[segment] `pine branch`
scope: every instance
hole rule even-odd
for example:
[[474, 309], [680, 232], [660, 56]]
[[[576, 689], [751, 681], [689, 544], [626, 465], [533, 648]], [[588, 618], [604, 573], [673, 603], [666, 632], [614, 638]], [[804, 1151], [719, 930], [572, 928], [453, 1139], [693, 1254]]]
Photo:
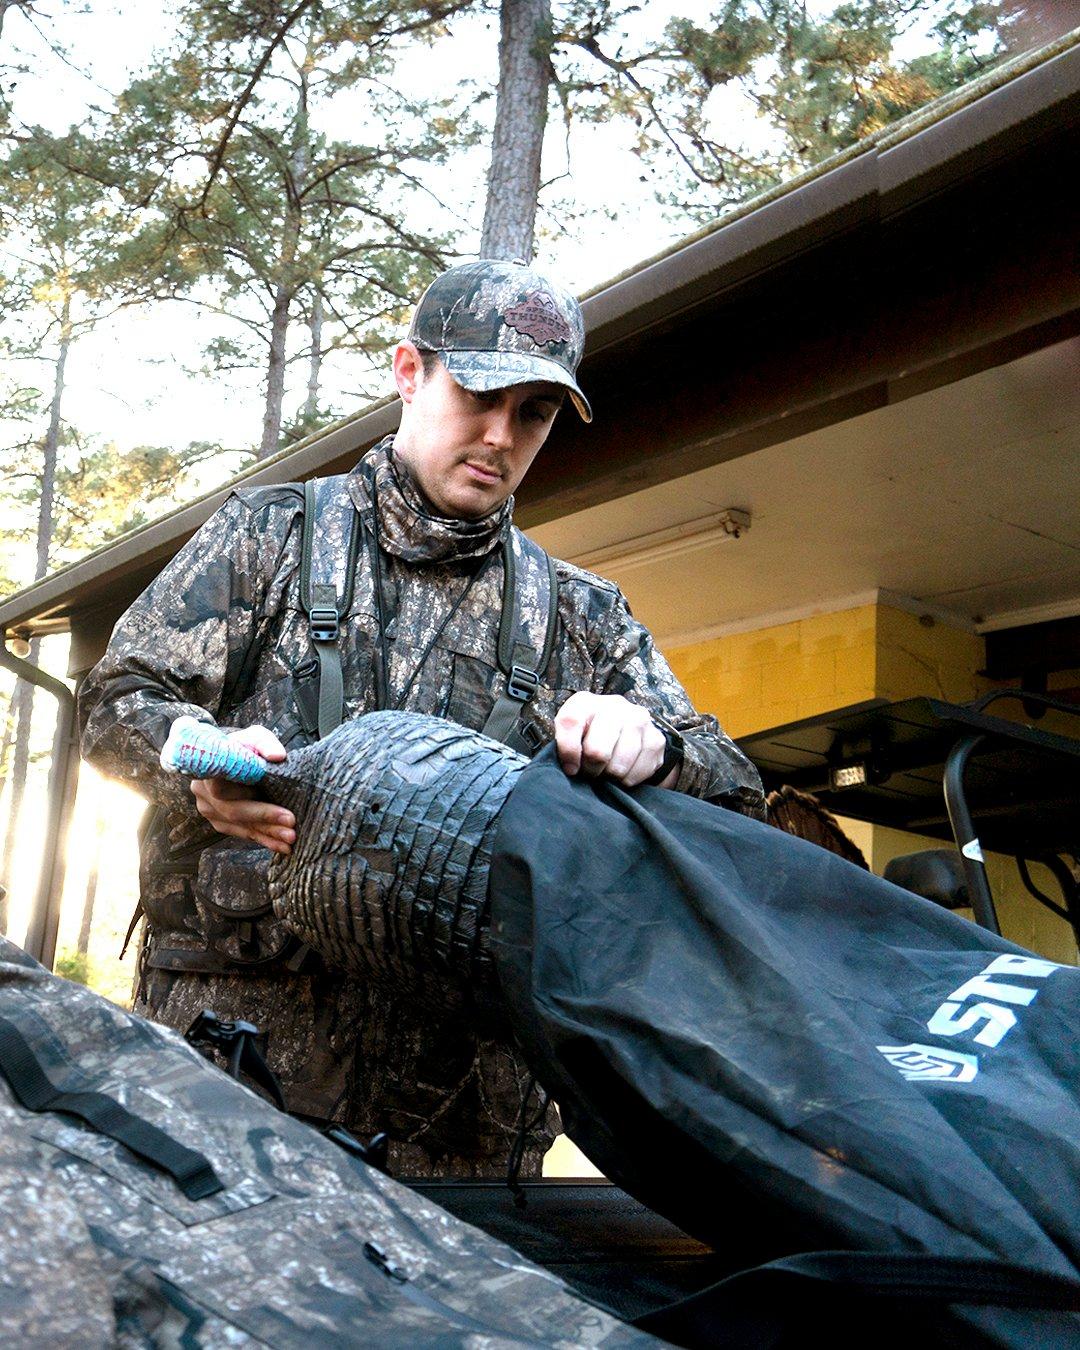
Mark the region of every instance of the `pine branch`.
[[626, 61], [607, 55], [600, 47], [594, 36], [572, 37], [568, 40], [580, 47], [628, 83], [638, 94], [661, 135], [695, 178], [710, 186], [719, 187], [723, 181], [723, 175], [715, 179], [702, 172], [684, 150], [657, 109], [654, 94], [633, 74], [633, 68], [640, 60]]
[[316, 0], [301, 0], [285, 18], [281, 26], [257, 63], [245, 88], [240, 94], [211, 159], [209, 174], [200, 199], [200, 207], [204, 207], [211, 188], [223, 161], [230, 139], [238, 121], [254, 92], [263, 73], [275, 52], [285, 39], [291, 29], [305, 11], [311, 8]]

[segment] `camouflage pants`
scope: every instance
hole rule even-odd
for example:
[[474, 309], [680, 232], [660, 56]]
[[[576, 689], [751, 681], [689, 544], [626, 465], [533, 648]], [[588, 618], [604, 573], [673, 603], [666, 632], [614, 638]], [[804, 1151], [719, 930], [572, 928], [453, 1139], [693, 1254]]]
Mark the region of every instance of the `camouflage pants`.
[[[199, 975], [150, 970], [134, 1011], [183, 1033], [201, 1010], [209, 1007], [223, 1018], [249, 1020], [268, 1033], [267, 1058], [281, 1081], [288, 1109], [316, 1121], [336, 1120], [365, 1140], [384, 1130], [390, 1138], [390, 1173], [405, 1177], [492, 1178], [504, 1176], [530, 1076], [519, 1056], [503, 1042], [481, 1036], [467, 1018], [402, 998], [393, 991], [334, 974]], [[556, 1110], [550, 1107], [542, 1124], [529, 1135], [521, 1170], [522, 1177], [540, 1176], [543, 1156], [559, 1128]], [[531, 1117], [537, 1112], [535, 1095], [527, 1106]]]

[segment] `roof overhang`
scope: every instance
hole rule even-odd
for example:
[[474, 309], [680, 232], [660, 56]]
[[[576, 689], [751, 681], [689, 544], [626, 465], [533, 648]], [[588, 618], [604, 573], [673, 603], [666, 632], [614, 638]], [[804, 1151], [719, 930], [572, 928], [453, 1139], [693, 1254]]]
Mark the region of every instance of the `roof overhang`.
[[[1080, 332], [1080, 279], [1066, 165], [1075, 162], [1080, 103], [1080, 47], [1074, 34], [828, 163], [584, 298], [588, 349], [580, 374], [597, 416], [592, 428], [562, 418], [519, 494], [516, 519], [526, 528], [722, 462], [983, 370]], [[73, 629], [75, 671], [96, 657], [115, 618], [225, 498], [231, 484], [106, 546], [0, 603], [0, 628], [17, 635]], [[397, 425], [398, 401], [389, 399], [260, 464], [242, 477], [248, 485], [340, 472]]]

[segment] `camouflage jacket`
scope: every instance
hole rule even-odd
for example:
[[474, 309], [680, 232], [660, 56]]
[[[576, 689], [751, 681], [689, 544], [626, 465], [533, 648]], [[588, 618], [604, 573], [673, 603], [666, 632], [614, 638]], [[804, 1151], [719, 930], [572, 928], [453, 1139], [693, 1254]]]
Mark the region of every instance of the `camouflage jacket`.
[[[267, 1025], [291, 1109], [325, 1117], [341, 1104], [353, 1127], [425, 1134], [414, 1118], [427, 1119], [445, 1084], [433, 1081], [430, 1102], [417, 1108], [416, 1082], [442, 1078], [448, 1060], [446, 1027], [435, 1032], [410, 1008], [385, 1011], [394, 991], [373, 992], [326, 972], [289, 971], [282, 964], [297, 955], [251, 874], [266, 869], [267, 853], [220, 839], [197, 815], [186, 782], [162, 771], [157, 757], [173, 719], [184, 713], [232, 727], [266, 724], [288, 748], [314, 739], [310, 696], [318, 669], [299, 592], [303, 500], [295, 485], [237, 490], [121, 618], [105, 656], [83, 683], [79, 702], [83, 754], [101, 770], [132, 781], [160, 807], [144, 847], [143, 903], [150, 922], [145, 1009], [176, 1027], [206, 1006]], [[361, 547], [352, 598], [340, 639], [347, 719], [377, 708], [376, 665], [384, 642], [389, 705], [444, 716], [479, 730], [505, 683], [495, 658], [502, 590], [501, 541], [511, 526], [512, 501], [481, 522], [436, 518], [385, 442], [339, 482], [367, 524], [366, 539], [379, 538], [385, 634], [380, 634], [371, 552]], [[756, 772], [711, 717], [699, 715], [614, 584], [558, 561], [558, 613], [553, 653], [529, 712], [541, 743], [551, 740], [556, 710], [576, 690], [621, 694], [663, 716], [682, 732], [686, 746], [677, 788], [761, 816], [764, 805]], [[363, 1088], [348, 1082], [357, 1039], [369, 1043], [374, 1017], [413, 1029], [368, 1054]], [[466, 1058], [456, 1069], [474, 1084], [465, 1096], [493, 1099], [484, 1077], [495, 1071]], [[505, 1142], [520, 1104], [521, 1079], [515, 1081], [496, 1133]], [[445, 1155], [463, 1145], [463, 1133], [452, 1129], [437, 1148]], [[396, 1086], [376, 1081], [385, 1068]], [[399, 1074], [389, 1062], [404, 1056]], [[344, 539], [323, 544], [345, 550]]]
[[[157, 757], [172, 720], [183, 713], [233, 726], [268, 725], [286, 745], [311, 739], [297, 708], [297, 690], [316, 676], [313, 650], [298, 593], [302, 500], [293, 485], [238, 490], [121, 618], [105, 656], [84, 682], [79, 699], [85, 756], [113, 776], [135, 780], [148, 795], [191, 818], [186, 788], [160, 770]], [[477, 522], [450, 521], [428, 515], [419, 494], [384, 444], [341, 481], [360, 513], [371, 517], [371, 482], [377, 484], [385, 587], [392, 596], [388, 618], [389, 702], [394, 706], [448, 717], [479, 730], [501, 688], [495, 653], [502, 589], [502, 565], [495, 547], [511, 523], [512, 498], [496, 515]], [[558, 562], [558, 621], [553, 654], [530, 712], [544, 743], [552, 738], [555, 713], [576, 690], [622, 695], [664, 716], [683, 733], [686, 749], [676, 789], [762, 816], [763, 802], [758, 774], [710, 716], [697, 714], [645, 628], [634, 620], [617, 586], [570, 564]], [[341, 642], [347, 718], [375, 709], [374, 659], [379, 637], [373, 578], [363, 549]], [[473, 580], [468, 594], [418, 670], [417, 664], [450, 607]], [[187, 834], [178, 819], [177, 843]]]

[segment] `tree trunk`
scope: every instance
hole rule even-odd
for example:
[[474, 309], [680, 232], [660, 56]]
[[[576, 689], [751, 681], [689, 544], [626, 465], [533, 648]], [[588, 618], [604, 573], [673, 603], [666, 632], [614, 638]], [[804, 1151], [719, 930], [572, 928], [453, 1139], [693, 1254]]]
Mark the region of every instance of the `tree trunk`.
[[499, 54], [500, 73], [481, 247], [481, 257], [531, 260], [551, 71], [552, 24], [550, 0], [502, 0]]
[[288, 204], [285, 217], [283, 239], [278, 261], [278, 278], [271, 324], [267, 390], [262, 437], [257, 458], [262, 459], [276, 452], [280, 438], [287, 352], [287, 340], [291, 306], [295, 295], [293, 271], [301, 228], [301, 192], [309, 161], [308, 80], [306, 65], [299, 72], [300, 77], [293, 148], [289, 164], [289, 177], [285, 187]]
[[29, 9], [29, 0], [0, 0], [0, 36], [2, 36], [6, 16], [9, 10], [23, 9], [24, 10]]
[[[43, 578], [48, 568], [49, 552], [52, 539], [56, 468], [61, 426], [61, 407], [65, 384], [66, 363], [72, 339], [70, 297], [65, 295], [61, 316], [60, 343], [54, 371], [54, 388], [48, 425], [43, 444], [43, 461], [37, 537], [35, 579]], [[0, 861], [0, 884], [9, 885], [29, 762], [30, 740], [35, 689], [28, 681], [18, 680], [12, 702], [16, 717], [16, 727], [11, 769], [11, 789], [3, 855]], [[28, 662], [39, 665], [40, 639], [31, 641]], [[6, 897], [3, 903], [6, 912]]]
[[286, 346], [292, 297], [291, 289], [280, 282], [276, 290], [270, 336], [270, 351], [267, 375], [267, 389], [262, 436], [258, 457], [262, 459], [277, 452], [281, 428], [286, 362]]
[[103, 834], [103, 822], [99, 819], [97, 823], [95, 843], [87, 881], [81, 924], [77, 945], [78, 954], [87, 956], [98, 884]]
[[316, 292], [312, 302], [310, 321], [311, 342], [307, 396], [302, 415], [305, 428], [310, 428], [317, 418], [322, 356], [323, 303], [321, 294]]
[[70, 295], [65, 295], [61, 318], [60, 345], [55, 367], [53, 395], [50, 408], [50, 416], [43, 447], [43, 461], [42, 482], [38, 524], [35, 579], [41, 579], [48, 570], [49, 554], [52, 538], [56, 471], [61, 427], [61, 407], [65, 385], [65, 371], [72, 338]]

